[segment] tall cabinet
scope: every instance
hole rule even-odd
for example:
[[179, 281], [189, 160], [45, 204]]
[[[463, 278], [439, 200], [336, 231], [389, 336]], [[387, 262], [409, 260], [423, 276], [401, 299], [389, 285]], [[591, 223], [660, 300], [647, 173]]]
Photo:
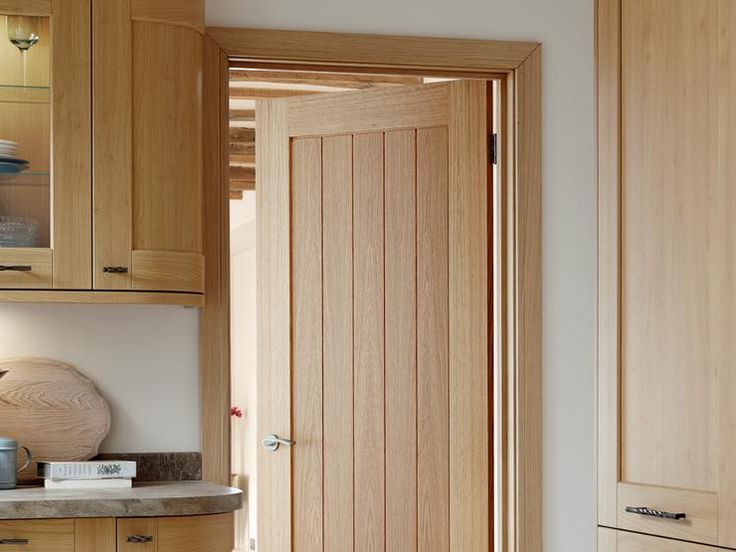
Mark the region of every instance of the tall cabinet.
[[736, 259], [736, 4], [732, 0], [598, 0], [597, 25], [599, 169], [598, 492], [599, 552], [638, 552], [646, 550], [701, 551], [704, 545], [736, 548]]
[[[30, 299], [55, 300], [54, 294], [32, 293], [42, 290], [77, 293], [71, 297], [89, 302], [114, 296], [116, 302], [164, 302], [200, 304], [204, 283], [202, 149], [202, 84], [204, 5], [201, 0], [0, 0], [0, 300], [23, 300], [15, 290], [26, 290]], [[12, 42], [14, 34], [27, 35], [32, 44]], [[182, 294], [200, 297], [188, 301]]]

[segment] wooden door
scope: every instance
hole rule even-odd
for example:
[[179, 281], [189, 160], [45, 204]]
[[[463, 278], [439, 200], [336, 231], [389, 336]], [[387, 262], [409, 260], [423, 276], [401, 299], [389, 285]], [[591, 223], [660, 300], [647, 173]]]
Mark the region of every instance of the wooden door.
[[[736, 240], [734, 182], [736, 131], [736, 59], [732, 54], [736, 45], [736, 4], [716, 0], [607, 0], [600, 2], [599, 56], [602, 99], [601, 137], [599, 343], [600, 396], [599, 443], [599, 524], [710, 545], [736, 547], [736, 435], [735, 370], [736, 342], [736, 265], [733, 251]], [[679, 520], [659, 517], [636, 506], [681, 515]]]
[[491, 547], [492, 522], [489, 321], [489, 244], [488, 95], [485, 81], [456, 82], [265, 101], [257, 104], [258, 226], [258, 342], [259, 434], [294, 439], [295, 446], [259, 451], [259, 549], [266, 552], [308, 551], [487, 552]]

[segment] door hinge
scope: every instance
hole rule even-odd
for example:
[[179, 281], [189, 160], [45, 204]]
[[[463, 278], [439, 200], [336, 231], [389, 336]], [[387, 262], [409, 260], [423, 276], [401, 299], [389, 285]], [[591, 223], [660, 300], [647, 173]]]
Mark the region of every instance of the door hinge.
[[489, 136], [489, 164], [496, 165], [498, 164], [498, 133], [491, 133]]

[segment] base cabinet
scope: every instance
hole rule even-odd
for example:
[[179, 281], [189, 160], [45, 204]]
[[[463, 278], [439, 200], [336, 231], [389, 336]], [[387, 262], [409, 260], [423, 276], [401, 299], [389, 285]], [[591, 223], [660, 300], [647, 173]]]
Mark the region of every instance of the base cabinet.
[[657, 537], [641, 534], [615, 530], [608, 528], [599, 528], [598, 537], [598, 552], [726, 552], [726, 549]]
[[138, 518], [92, 518], [37, 520], [16, 520], [0, 521], [0, 549], [17, 550], [27, 552], [232, 552], [234, 540], [233, 513], [211, 515]]

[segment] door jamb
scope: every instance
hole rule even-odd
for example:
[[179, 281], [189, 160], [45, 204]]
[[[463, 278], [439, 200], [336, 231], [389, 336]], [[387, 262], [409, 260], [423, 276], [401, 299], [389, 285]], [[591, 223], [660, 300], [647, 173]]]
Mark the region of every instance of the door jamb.
[[201, 426], [203, 478], [227, 485], [230, 480], [230, 356], [228, 170], [228, 59], [239, 58], [254, 66], [351, 71], [423, 74], [499, 80], [501, 101], [499, 180], [496, 191], [497, 237], [493, 262], [494, 308], [493, 316], [495, 413], [494, 440], [497, 539], [503, 552], [542, 552], [542, 389], [541, 136], [541, 44], [522, 42], [408, 37], [209, 27], [205, 34], [203, 92], [205, 251], [206, 258], [205, 305], [201, 315]]

